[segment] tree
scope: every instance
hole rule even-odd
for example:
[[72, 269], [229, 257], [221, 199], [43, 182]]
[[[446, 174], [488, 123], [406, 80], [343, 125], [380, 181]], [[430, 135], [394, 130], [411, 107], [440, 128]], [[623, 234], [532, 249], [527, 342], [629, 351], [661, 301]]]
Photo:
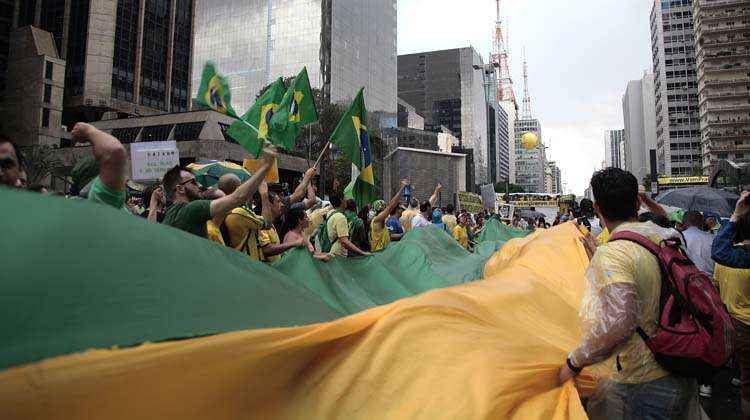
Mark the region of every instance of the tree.
[[29, 184], [35, 184], [42, 183], [48, 176], [52, 175], [54, 171], [63, 166], [61, 161], [56, 157], [54, 148], [48, 145], [37, 145], [35, 146], [29, 146], [22, 148], [27, 160], [27, 166], [26, 171]]
[[[507, 193], [525, 193], [524, 188], [519, 185], [510, 183], [512, 184], [507, 184], [508, 188]], [[495, 193], [506, 193], [506, 181], [502, 181], [494, 185]]]

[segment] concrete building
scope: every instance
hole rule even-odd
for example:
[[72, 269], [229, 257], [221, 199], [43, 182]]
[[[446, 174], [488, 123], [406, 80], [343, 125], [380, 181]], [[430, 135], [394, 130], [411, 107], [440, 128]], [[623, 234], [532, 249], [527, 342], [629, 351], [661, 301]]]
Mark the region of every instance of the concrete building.
[[365, 87], [365, 100], [368, 111], [384, 111], [394, 115], [397, 111], [396, 91], [397, 19], [396, 0], [203, 0], [197, 3], [195, 47], [192, 76], [194, 85], [191, 95], [196, 96], [203, 64], [208, 60], [215, 60], [220, 72], [228, 76], [233, 95], [233, 104], [239, 112], [243, 112], [252, 105], [259, 90], [279, 76], [294, 76], [306, 65], [312, 87], [319, 88], [334, 102], [346, 102], [352, 99], [361, 87]]
[[562, 177], [560, 169], [557, 166], [555, 161], [548, 161], [545, 170], [545, 193], [554, 194], [563, 194], [562, 181]]
[[484, 65], [481, 56], [471, 47], [419, 53], [398, 56], [398, 96], [415, 107], [418, 113], [425, 117], [425, 130], [440, 131], [442, 126], [447, 127], [459, 140], [459, 149], [472, 149], [476, 184], [485, 184], [491, 181], [490, 158], [490, 146], [488, 140], [488, 111], [484, 77], [482, 69]]
[[507, 116], [507, 124], [501, 125], [501, 134], [498, 141], [502, 141], [505, 136], [503, 132], [503, 128], [507, 131], [508, 159], [508, 175], [506, 179], [511, 183], [516, 183], [516, 157], [517, 153], [516, 148], [516, 135], [515, 129], [517, 118], [517, 109], [514, 101], [507, 100], [505, 101], [501, 101], [499, 105], [505, 112]]
[[[65, 63], [64, 96], [61, 123], [67, 127], [78, 121], [95, 121], [112, 116], [125, 117], [187, 111], [189, 106], [192, 40], [193, 36], [193, 0], [140, 1], [133, 0], [29, 0], [17, 2], [13, 22], [20, 28], [30, 25], [51, 33], [58, 58]], [[40, 86], [44, 84], [45, 74], [30, 69], [25, 82]], [[5, 106], [6, 121], [9, 112], [27, 112], [27, 110]], [[27, 44], [16, 45], [10, 44], [10, 57], [15, 49], [24, 48]], [[17, 139], [21, 144], [32, 144], [36, 140], [29, 138]], [[17, 37], [22, 43], [27, 36]], [[35, 112], [33, 103], [28, 112]]]
[[516, 141], [513, 137], [514, 129], [511, 124], [510, 116], [503, 105], [499, 103], [496, 107], [496, 131], [497, 157], [497, 171], [496, 182], [510, 181], [510, 143]]
[[657, 134], [657, 168], [659, 175], [686, 176], [701, 171], [701, 148], [699, 130], [697, 83], [693, 28], [692, 1], [686, 0], [664, 2], [660, 0], [655, 0], [651, 12], [651, 34]]
[[635, 176], [641, 184], [646, 176], [650, 173], [650, 150], [656, 150], [656, 120], [654, 90], [654, 75], [645, 73], [642, 79], [629, 82], [622, 100], [623, 106], [625, 155], [624, 168]]
[[467, 191], [466, 158], [465, 154], [402, 147], [398, 147], [384, 158], [383, 193], [384, 197], [390, 198], [398, 190], [400, 179], [409, 178], [412, 186], [413, 196], [421, 201], [428, 200], [438, 182], [445, 188], [439, 196], [436, 206], [443, 206], [454, 203], [456, 192]]
[[621, 144], [623, 143], [623, 136], [624, 130], [620, 129], [616, 130], [607, 130], [605, 133], [605, 167], [611, 167], [622, 168]]
[[397, 101], [397, 127], [411, 128], [420, 130], [424, 130], [424, 118], [418, 114], [414, 106], [411, 105], [399, 98]]
[[24, 145], [59, 145], [64, 132], [61, 127], [65, 78], [65, 61], [58, 58], [53, 38], [50, 33], [31, 26], [26, 26], [13, 31], [11, 38], [13, 46], [10, 53], [6, 78], [5, 105], [3, 128], [12, 134], [14, 141]]
[[718, 161], [728, 159], [737, 162], [750, 162], [750, 0], [725, 0], [719, 1], [695, 0], [693, 15], [696, 38], [696, 52], [700, 117], [700, 129], [703, 152], [702, 166], [704, 174], [708, 174], [715, 168]]
[[[546, 152], [543, 142], [541, 126], [539, 120], [533, 119], [517, 119], [515, 125], [516, 173], [516, 184], [522, 187], [525, 192], [534, 193], [545, 193], [547, 189], [545, 181], [545, 170], [547, 169], [546, 156]], [[539, 145], [533, 149], [527, 151], [522, 145], [522, 138], [524, 134], [529, 132], [537, 135], [539, 139]]]

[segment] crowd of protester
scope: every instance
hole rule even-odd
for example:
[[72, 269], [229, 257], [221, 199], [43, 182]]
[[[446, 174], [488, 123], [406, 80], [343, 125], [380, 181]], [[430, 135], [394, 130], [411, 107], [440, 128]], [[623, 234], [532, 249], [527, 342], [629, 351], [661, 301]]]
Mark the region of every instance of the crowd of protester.
[[[638, 233], [656, 244], [676, 240], [694, 266], [711, 278], [732, 320], [736, 334], [734, 363], [738, 364], [742, 414], [750, 419], [750, 192], [743, 192], [730, 219], [723, 220], [712, 212], [687, 211], [676, 215], [670, 214], [640, 189], [634, 175], [613, 167], [595, 173], [590, 183], [595, 201], [583, 199], [576, 207], [560, 213], [550, 225], [543, 216], [529, 217], [516, 216], [504, 221], [495, 213], [458, 211], [453, 205], [435, 206], [443, 187], [438, 184], [427, 201], [403, 194], [410, 190], [408, 180], [401, 180], [399, 189], [388, 202], [381, 200], [359, 209], [354, 199], [345, 198], [336, 183], [328, 201], [321, 200], [312, 181], [318, 168], [310, 168], [290, 195], [271, 190], [265, 180], [277, 154], [273, 145], [264, 145], [261, 166], [244, 182], [231, 173], [221, 177], [215, 187], [204, 189], [191, 171], [178, 165], [168, 171], [160, 182], [143, 190], [142, 205], [128, 200], [126, 192], [127, 151], [116, 138], [82, 122], [71, 131], [77, 142], [90, 143], [98, 171], [87, 187], [86, 199], [178, 229], [244, 253], [252, 260], [274, 263], [292, 248], [306, 249], [316, 260], [328, 261], [333, 257], [367, 256], [385, 249], [392, 242], [401, 241], [407, 233], [432, 225], [455, 239], [459, 245], [471, 252], [488, 218], [495, 218], [512, 227], [525, 230], [545, 229], [574, 220], [587, 235], [581, 240], [591, 262], [586, 273], [588, 292], [581, 307], [592, 305], [597, 309], [584, 314], [585, 334], [558, 371], [560, 384], [576, 377], [585, 368], [614, 357], [612, 384], [604, 398], [605, 412], [626, 418], [682, 418], [692, 397], [711, 397], [712, 378], [690, 378], [672, 373], [661, 365], [642, 336], [652, 336], [658, 330], [664, 269], [649, 250], [635, 242], [609, 239], [623, 232]], [[44, 185], [28, 185], [27, 164], [21, 151], [8, 139], [0, 136], [0, 185], [48, 194]]]

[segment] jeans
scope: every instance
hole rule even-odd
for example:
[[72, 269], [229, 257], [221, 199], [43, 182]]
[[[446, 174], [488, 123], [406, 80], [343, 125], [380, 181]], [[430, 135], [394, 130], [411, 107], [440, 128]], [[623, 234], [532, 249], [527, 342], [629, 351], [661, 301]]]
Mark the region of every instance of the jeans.
[[638, 384], [626, 384], [612, 382], [606, 393], [603, 407], [605, 418], [615, 420], [666, 420], [681, 419], [686, 415], [688, 404], [695, 394], [697, 383], [693, 380], [673, 375], [669, 375], [663, 378], [649, 382]]

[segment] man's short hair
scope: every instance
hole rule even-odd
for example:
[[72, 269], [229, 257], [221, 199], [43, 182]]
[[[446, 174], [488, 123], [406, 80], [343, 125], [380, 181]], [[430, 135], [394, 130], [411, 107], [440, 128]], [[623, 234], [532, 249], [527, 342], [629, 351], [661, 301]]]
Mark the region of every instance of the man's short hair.
[[346, 206], [347, 210], [357, 213], [357, 205], [355, 200], [351, 198], [347, 199], [346, 200]]
[[448, 204], [446, 207], [446, 211], [448, 214], [452, 214], [455, 210], [455, 208], [453, 204]]
[[19, 147], [4, 134], [0, 133], [0, 144], [6, 144], [4, 143], [10, 144], [13, 149], [17, 159], [17, 163], [21, 169], [26, 169], [26, 161], [22, 151]]
[[181, 172], [183, 169], [180, 165], [176, 165], [165, 173], [164, 178], [163, 176], [162, 184], [164, 187], [165, 196], [168, 201], [173, 201], [176, 187], [180, 183], [181, 179]]
[[410, 207], [415, 208], [419, 207], [420, 204], [418, 200], [419, 199], [413, 198], [410, 201]]
[[420, 212], [425, 212], [431, 209], [432, 206], [430, 202], [429, 201], [425, 201], [421, 203], [419, 207], [420, 208]]
[[638, 182], [635, 177], [631, 173], [618, 168], [607, 168], [595, 173], [591, 180], [591, 186], [595, 201], [602, 215], [612, 221], [625, 221], [637, 217], [638, 205]]
[[338, 208], [340, 207], [343, 200], [343, 196], [340, 192], [336, 191], [331, 194], [330, 199], [331, 204], [334, 208]]
[[705, 222], [703, 216], [700, 212], [694, 211], [689, 211], [684, 214], [683, 219], [683, 223], [689, 226], [696, 227], [700, 229], [704, 227]]
[[240, 179], [236, 174], [228, 173], [221, 176], [218, 181], [217, 188], [223, 192], [227, 195], [231, 194], [238, 188], [241, 183]]

